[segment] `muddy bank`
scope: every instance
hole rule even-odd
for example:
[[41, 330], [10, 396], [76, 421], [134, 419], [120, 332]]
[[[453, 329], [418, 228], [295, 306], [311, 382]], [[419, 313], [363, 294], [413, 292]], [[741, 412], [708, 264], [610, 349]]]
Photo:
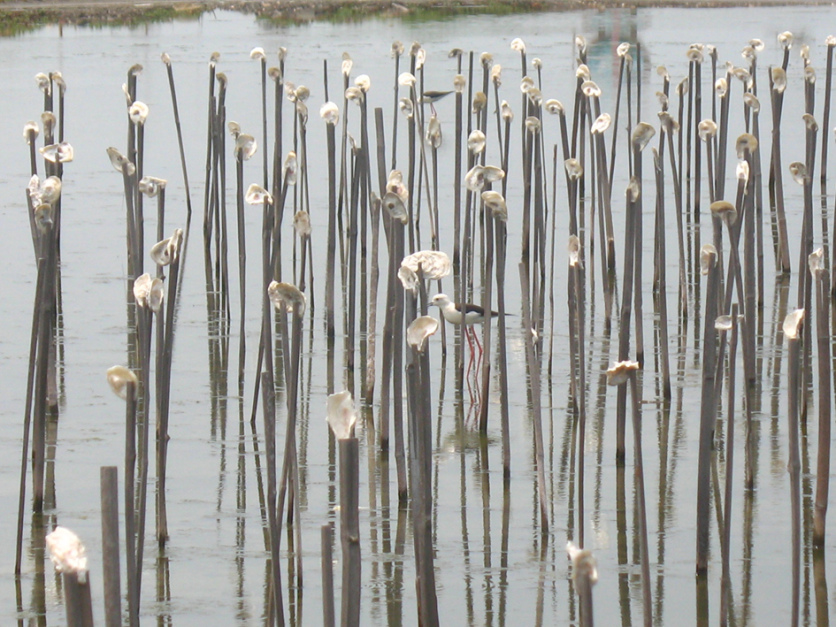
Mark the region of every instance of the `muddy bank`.
[[235, 10], [283, 23], [304, 23], [316, 20], [351, 21], [373, 17], [436, 18], [446, 15], [484, 13], [500, 15], [523, 12], [550, 12], [583, 9], [604, 9], [612, 7], [671, 6], [713, 7], [732, 6], [773, 6], [791, 4], [832, 4], [824, 1], [759, 0], [751, 2], [730, 0], [600, 0], [589, 2], [574, 0], [272, 0], [257, 1], [242, 0], [153, 0], [147, 1], [125, 0], [11, 0], [6, 2], [0, 1], [0, 34], [10, 34], [49, 23], [113, 25], [195, 18], [206, 12], [217, 10]]

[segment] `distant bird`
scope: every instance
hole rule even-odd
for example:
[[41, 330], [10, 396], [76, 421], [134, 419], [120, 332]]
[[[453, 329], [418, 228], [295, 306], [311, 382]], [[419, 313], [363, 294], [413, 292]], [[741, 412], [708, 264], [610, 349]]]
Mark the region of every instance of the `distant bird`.
[[431, 109], [433, 114], [437, 114], [434, 108], [434, 103], [446, 96], [452, 93], [452, 90], [444, 91], [439, 91], [432, 90], [428, 91], [424, 91], [421, 100], [421, 104], [430, 104]]
[[[469, 331], [478, 348], [478, 352], [481, 354], [482, 348], [475, 330], [467, 328], [475, 324], [479, 324], [485, 321], [485, 310], [480, 306], [469, 303], [464, 304], [463, 309], [464, 311], [445, 294], [440, 293], [434, 296], [431, 302], [432, 305], [439, 307], [445, 320], [451, 324], [456, 325], [460, 325], [463, 319], [466, 326], [465, 330], [466, 336]], [[498, 317], [498, 312], [494, 311], [489, 311], [492, 318]], [[472, 343], [470, 337], [468, 337], [468, 342], [472, 347]]]

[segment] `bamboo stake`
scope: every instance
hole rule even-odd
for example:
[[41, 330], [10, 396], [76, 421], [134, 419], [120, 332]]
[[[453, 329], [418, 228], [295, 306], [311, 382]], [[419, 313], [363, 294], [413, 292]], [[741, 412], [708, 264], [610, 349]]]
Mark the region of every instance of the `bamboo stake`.
[[665, 129], [663, 128], [658, 152], [654, 149], [653, 153], [657, 195], [656, 202], [656, 230], [660, 235], [656, 239], [654, 263], [657, 280], [656, 300], [658, 309], [659, 320], [658, 324], [663, 397], [666, 401], [670, 401], [672, 388], [671, 383], [668, 324], [667, 302], [666, 267], [665, 218], [664, 195], [664, 139]]
[[243, 164], [244, 160], [249, 158], [253, 153], [248, 146], [252, 146], [254, 142], [251, 136], [239, 135], [235, 138], [236, 176], [236, 198], [238, 242], [239, 278], [240, 312], [239, 339], [238, 386], [238, 395], [243, 396], [244, 386], [244, 374], [246, 351], [245, 326], [246, 280], [246, 243], [244, 209], [244, 197]]
[[799, 445], [799, 440], [800, 370], [800, 333], [805, 313], [803, 309], [798, 309], [786, 316], [783, 326], [784, 333], [788, 342], [788, 439], [789, 457], [787, 466], [790, 478], [791, 530], [792, 561], [791, 572], [792, 576], [791, 591], [792, 604], [791, 625], [797, 627], [799, 621], [800, 601], [801, 551], [801, 499]]
[[[326, 103], [321, 109], [320, 114], [326, 124], [328, 171], [328, 211], [326, 271], [325, 319], [326, 333], [329, 342], [333, 343], [335, 332], [335, 281], [336, 227], [337, 198], [336, 179], [336, 126], [339, 120], [339, 112], [335, 103]], [[328, 391], [333, 393], [333, 389]]]
[[361, 572], [360, 535], [358, 510], [359, 506], [359, 442], [353, 434], [356, 415], [351, 394], [348, 390], [328, 396], [327, 420], [339, 444], [340, 498], [340, 530], [343, 557], [342, 562], [342, 589], [341, 626], [346, 627], [359, 624]]
[[93, 616], [89, 573], [87, 567], [86, 551], [77, 535], [65, 527], [58, 526], [51, 533], [46, 536], [46, 545], [49, 550], [57, 572], [62, 573], [67, 623], [68, 627], [93, 627]]
[[822, 213], [822, 238], [824, 242], [823, 250], [825, 258], [829, 258], [829, 244], [827, 218], [827, 175], [828, 153], [827, 128], [829, 130], [830, 118], [832, 78], [833, 60], [833, 50], [836, 45], [836, 37], [831, 35], [826, 38], [827, 54], [825, 76], [825, 97], [823, 105], [822, 124], [823, 134], [821, 150], [821, 158], [820, 193]]
[[[635, 236], [637, 203], [641, 190], [639, 181], [633, 176], [626, 191], [627, 207], [625, 234], [625, 247], [623, 291], [619, 324], [619, 340], [618, 359], [621, 363], [629, 359], [630, 327], [633, 304], [635, 243]], [[616, 464], [624, 465], [625, 457], [626, 410], [626, 390], [625, 386], [620, 386], [617, 393], [616, 424]], [[639, 154], [634, 141], [634, 158]]]
[[598, 577], [595, 559], [590, 551], [578, 549], [570, 541], [567, 545], [567, 551], [572, 562], [572, 577], [580, 602], [580, 627], [593, 627], [594, 623], [593, 616], [592, 587], [597, 581]]
[[104, 589], [103, 593], [105, 610], [105, 627], [121, 627], [122, 623], [121, 608], [121, 593], [119, 559], [118, 483], [116, 466], [100, 467], [102, 523], [102, 561], [103, 567], [102, 576]]
[[[622, 90], [626, 58], [630, 48], [629, 42], [623, 42], [615, 49], [619, 58], [619, 75], [616, 94], [615, 105], [615, 110], [613, 118], [613, 126], [617, 129], [618, 125]], [[618, 134], [613, 132], [610, 151], [610, 164], [608, 178], [609, 181], [613, 181], [616, 156], [617, 138]]]
[[585, 532], [584, 513], [585, 479], [586, 413], [585, 348], [585, 318], [584, 314], [582, 253], [579, 238], [575, 235], [570, 235], [568, 247], [570, 288], [569, 296], [570, 304], [570, 320], [574, 322], [575, 348], [572, 358], [572, 372], [577, 372], [576, 403], [578, 410], [578, 446], [577, 450], [578, 500], [578, 540], [580, 548], [584, 546]]
[[32, 408], [35, 382], [39, 331], [40, 302], [45, 275], [44, 268], [46, 260], [42, 258], [38, 258], [38, 270], [30, 338], [30, 345], [25, 408], [24, 412], [19, 489], [15, 567], [15, 575], [19, 576], [21, 571], [23, 548], [23, 533], [26, 486], [26, 473], [29, 457], [29, 450], [30, 428], [32, 421]]
[[[463, 93], [466, 79], [459, 72], [454, 79], [455, 95], [456, 100], [455, 109], [455, 150], [453, 179], [453, 212], [454, 234], [453, 252], [454, 298], [456, 303], [466, 302], [463, 293], [463, 281], [465, 264], [462, 257], [463, 240], [467, 237], [462, 232], [462, 198], [461, 191], [462, 187], [463, 113]], [[454, 354], [456, 390], [463, 390], [464, 362], [463, 337], [461, 333], [462, 329], [458, 326], [455, 330], [455, 349]], [[459, 67], [462, 59], [459, 55]]]
[[139, 626], [139, 589], [137, 583], [136, 553], [134, 489], [135, 483], [137, 393], [138, 378], [130, 369], [120, 366], [114, 366], [107, 371], [107, 378], [112, 390], [121, 398], [126, 401], [125, 473], [124, 487], [125, 515], [125, 533], [128, 615], [128, 624], [132, 627]]
[[[411, 349], [407, 369], [409, 404], [410, 453], [412, 508], [416, 562], [416, 578], [419, 597], [419, 621], [421, 625], [438, 626], [439, 622], [433, 561], [432, 504], [431, 492], [432, 484], [432, 419], [429, 401], [431, 397], [429, 363], [426, 339], [440, 327], [438, 321], [430, 316], [422, 316], [414, 319], [407, 330], [406, 339]], [[410, 292], [406, 295], [409, 301], [410, 317], [414, 316], [414, 295]], [[426, 292], [423, 286], [422, 273], [419, 266], [419, 284], [426, 304]]]
[[786, 89], [787, 79], [785, 70], [781, 68], [772, 68], [770, 75], [770, 88], [772, 96], [772, 116], [773, 120], [772, 143], [772, 168], [770, 179], [774, 186], [774, 202], [778, 236], [778, 258], [776, 262], [778, 269], [785, 273], [789, 273], [791, 269], [789, 257], [789, 248], [785, 213], [784, 208], [783, 180], [781, 163], [780, 124], [784, 90]]
[[816, 289], [816, 318], [818, 373], [818, 398], [819, 420], [818, 424], [819, 438], [817, 458], [817, 473], [814, 514], [813, 519], [813, 547], [824, 547], [829, 489], [831, 434], [831, 399], [830, 364], [831, 350], [828, 324], [830, 316], [830, 300], [828, 296], [828, 272], [822, 266], [822, 260], [827, 256], [821, 248], [810, 254], [808, 264]]
[[635, 249], [634, 286], [635, 308], [636, 354], [636, 359], [642, 368], [644, 363], [644, 350], [642, 280], [642, 261], [643, 257], [642, 250], [643, 245], [642, 222], [643, 201], [641, 191], [643, 185], [642, 172], [642, 160], [641, 153], [655, 133], [653, 127], [646, 123], [640, 121], [635, 127], [631, 139], [635, 177], [640, 187], [639, 193], [636, 201], [634, 243]]
[[55, 298], [56, 256], [55, 231], [51, 208], [44, 205], [37, 220], [41, 234], [42, 247], [41, 251], [44, 261], [42, 268], [44, 274], [39, 299], [37, 351], [34, 384], [33, 432], [32, 438], [33, 452], [33, 512], [40, 513], [43, 509], [45, 482], [44, 476], [46, 459], [45, 455], [48, 403], [48, 376], [50, 364], [50, 350], [54, 336], [55, 320]]
[[495, 205], [491, 208], [495, 224], [495, 232], [497, 256], [496, 272], [498, 321], [497, 319], [499, 376], [501, 403], [501, 424], [503, 459], [503, 477], [506, 482], [510, 480], [511, 469], [509, 395], [507, 363], [507, 353], [505, 311], [505, 277], [507, 230], [506, 226], [507, 218], [507, 206], [503, 214], [504, 196], [502, 202]]
[[713, 245], [706, 244], [701, 248], [700, 259], [702, 273], [708, 276], [706, 291], [706, 302], [703, 347], [702, 392], [697, 487], [697, 519], [696, 528], [697, 542], [696, 571], [699, 579], [703, 579], [707, 571], [708, 561], [710, 489], [710, 479], [712, 438], [716, 417], [715, 380], [716, 354], [716, 334], [714, 323], [717, 316], [719, 277], [718, 255]]

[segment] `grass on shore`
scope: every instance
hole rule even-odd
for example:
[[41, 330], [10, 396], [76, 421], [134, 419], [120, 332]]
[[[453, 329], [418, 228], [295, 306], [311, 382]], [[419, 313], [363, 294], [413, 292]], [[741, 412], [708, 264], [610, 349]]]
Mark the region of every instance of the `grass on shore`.
[[138, 27], [146, 24], [179, 20], [187, 21], [196, 19], [212, 8], [198, 3], [177, 6], [163, 5], [140, 7], [129, 5], [114, 5], [98, 7], [72, 8], [65, 9], [57, 8], [35, 8], [23, 10], [4, 10], [0, 0], [0, 36], [4, 37], [15, 36], [53, 24], [91, 27], [95, 29], [116, 26]]

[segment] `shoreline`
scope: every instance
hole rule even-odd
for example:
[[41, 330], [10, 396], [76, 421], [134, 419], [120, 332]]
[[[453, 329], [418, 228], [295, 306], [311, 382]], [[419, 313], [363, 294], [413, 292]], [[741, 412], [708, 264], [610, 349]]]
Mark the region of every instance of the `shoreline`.
[[287, 0], [11, 0], [6, 2], [0, 1], [0, 15], [10, 33], [55, 23], [73, 25], [113, 25], [193, 18], [217, 10], [237, 11], [280, 23], [301, 24], [319, 20], [354, 21], [376, 18], [413, 18], [480, 13], [499, 15], [530, 12], [557, 12], [587, 9], [605, 10], [610, 8], [675, 7], [709, 8], [801, 5], [812, 6], [833, 4], [832, 0], [627, 0], [595, 0], [588, 2], [576, 0]]

